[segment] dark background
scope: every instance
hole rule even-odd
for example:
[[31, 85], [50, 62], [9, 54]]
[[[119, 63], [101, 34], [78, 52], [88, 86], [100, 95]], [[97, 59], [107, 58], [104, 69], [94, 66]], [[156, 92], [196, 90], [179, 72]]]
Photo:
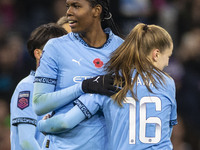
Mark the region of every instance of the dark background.
[[[127, 35], [132, 28], [138, 23], [141, 22], [148, 24], [154, 24], [159, 25], [166, 29], [172, 36], [174, 43], [174, 51], [169, 66], [166, 70], [174, 79], [176, 83], [176, 95], [178, 107], [178, 113], [179, 125], [175, 126], [173, 133], [172, 139], [174, 146], [174, 150], [200, 150], [200, 64], [200, 0], [110, 0], [110, 9], [114, 19], [120, 30], [123, 35]], [[23, 78], [29, 74], [30, 70], [35, 68], [35, 63], [30, 57], [27, 52], [26, 43], [31, 31], [43, 23], [56, 22], [60, 17], [64, 16], [66, 11], [65, 4], [65, 0], [0, 0], [0, 133], [0, 146], [2, 150], [9, 150], [9, 105], [12, 94], [18, 82]]]

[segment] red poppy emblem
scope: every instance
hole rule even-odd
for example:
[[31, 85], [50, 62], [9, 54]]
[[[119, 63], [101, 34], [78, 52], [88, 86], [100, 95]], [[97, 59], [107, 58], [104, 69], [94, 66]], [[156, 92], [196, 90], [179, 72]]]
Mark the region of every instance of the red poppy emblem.
[[101, 68], [103, 65], [103, 61], [102, 61], [98, 58], [97, 58], [93, 60], [93, 64], [94, 63], [96, 68]]

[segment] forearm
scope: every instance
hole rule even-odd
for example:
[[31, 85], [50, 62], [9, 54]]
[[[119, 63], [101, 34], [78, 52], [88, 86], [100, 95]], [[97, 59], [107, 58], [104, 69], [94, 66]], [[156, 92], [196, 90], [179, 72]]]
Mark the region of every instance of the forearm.
[[81, 84], [76, 84], [67, 88], [54, 92], [53, 92], [55, 87], [51, 85], [40, 83], [34, 83], [34, 87], [33, 102], [33, 108], [37, 115], [42, 115], [52, 111], [63, 106], [67, 104], [78, 97], [83, 94], [82, 87], [81, 89]]
[[71, 110], [64, 114], [56, 115], [58, 116], [53, 116], [53, 117], [46, 120], [43, 120], [39, 121], [38, 126], [39, 131], [42, 132], [49, 134], [54, 134], [58, 133], [65, 132], [73, 128], [86, 118], [85, 116], [80, 109], [76, 106], [74, 106]]
[[36, 128], [34, 125], [26, 124], [19, 124], [18, 127], [19, 139], [19, 143], [22, 149], [25, 150], [41, 150], [41, 149], [38, 143], [35, 138], [35, 134]]

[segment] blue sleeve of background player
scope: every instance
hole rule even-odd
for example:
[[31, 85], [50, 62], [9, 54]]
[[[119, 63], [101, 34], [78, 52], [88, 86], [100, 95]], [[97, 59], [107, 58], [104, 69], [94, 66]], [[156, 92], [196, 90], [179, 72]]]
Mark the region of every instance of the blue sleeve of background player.
[[177, 124], [178, 123], [177, 120], [177, 104], [175, 96], [176, 91], [175, 86], [174, 80], [171, 78], [170, 77], [170, 82], [168, 83], [171, 83], [169, 87], [169, 94], [171, 99], [172, 105], [172, 107], [170, 119], [170, 125], [171, 127]]
[[87, 117], [83, 113], [78, 106], [74, 106], [73, 108], [66, 113], [65, 114], [61, 114], [45, 120], [41, 120], [38, 122], [38, 126], [37, 126], [40, 132], [43, 132], [48, 134], [52, 134], [61, 133], [71, 129], [77, 125]]
[[38, 143], [35, 138], [36, 127], [34, 125], [28, 124], [18, 124], [18, 129], [19, 143], [22, 149], [25, 150], [41, 150], [41, 149]]
[[55, 44], [53, 40], [49, 40], [51, 41], [48, 41], [44, 48], [42, 58], [41, 56], [40, 65], [36, 72], [34, 84], [33, 105], [34, 111], [35, 111], [37, 115], [42, 115], [52, 111], [65, 105], [77, 98], [83, 93], [81, 86], [81, 84], [77, 84], [67, 88], [57, 91], [55, 91], [56, 82], [58, 70], [58, 58], [56, 49], [54, 46]]

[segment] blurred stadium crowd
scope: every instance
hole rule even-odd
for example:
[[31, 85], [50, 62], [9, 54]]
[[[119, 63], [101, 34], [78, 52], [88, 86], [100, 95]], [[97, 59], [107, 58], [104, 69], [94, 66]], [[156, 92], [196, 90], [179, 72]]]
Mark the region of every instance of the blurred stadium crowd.
[[[115, 21], [123, 35], [126, 36], [129, 32], [137, 23], [142, 22], [148, 24], [156, 24], [162, 26], [171, 34], [174, 42], [174, 53], [171, 58], [169, 66], [166, 70], [174, 79], [176, 83], [179, 124], [174, 129], [172, 139], [174, 146], [174, 150], [196, 150], [200, 149], [200, 65], [200, 0], [110, 0], [111, 12]], [[9, 138], [10, 134], [9, 127], [9, 105], [12, 94], [18, 82], [23, 78], [29, 74], [30, 70], [35, 68], [33, 60], [30, 57], [27, 52], [26, 43], [28, 37], [33, 29], [44, 23], [55, 22], [61, 17], [65, 15], [66, 10], [65, 5], [65, 0], [0, 0], [0, 134], [0, 146], [2, 150], [9, 150]]]

